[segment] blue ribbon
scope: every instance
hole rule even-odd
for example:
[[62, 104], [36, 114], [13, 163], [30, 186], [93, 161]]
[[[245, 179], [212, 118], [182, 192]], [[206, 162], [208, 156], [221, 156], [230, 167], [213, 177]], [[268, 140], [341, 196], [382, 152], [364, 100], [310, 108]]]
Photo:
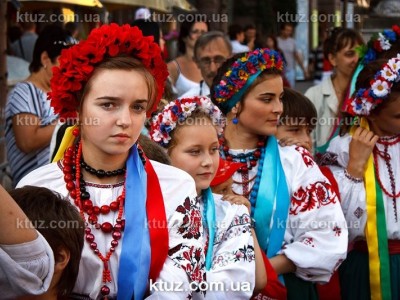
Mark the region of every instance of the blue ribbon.
[[213, 251], [215, 232], [216, 221], [215, 208], [214, 198], [211, 190], [212, 189], [208, 188], [202, 191], [203, 196], [204, 208], [204, 217], [205, 217], [208, 230], [208, 247], [206, 255], [206, 270], [209, 271], [212, 265]]
[[125, 215], [125, 226], [119, 265], [118, 282], [118, 293], [117, 298], [120, 300], [143, 299], [146, 293], [149, 273], [150, 268], [151, 252], [149, 234], [147, 223], [146, 206], [147, 176], [142, 162], [138, 153], [137, 147], [135, 144], [132, 148], [126, 164], [127, 174], [126, 182]]
[[[275, 137], [269, 136], [266, 144], [265, 155], [261, 176], [259, 189], [256, 200], [255, 206], [254, 217], [256, 221], [256, 233], [260, 246], [269, 258], [275, 256], [282, 246], [284, 239], [284, 233], [285, 233], [290, 201], [289, 193], [284, 171], [281, 162], [279, 154], [278, 143]], [[273, 223], [271, 224], [271, 218]]]
[[355, 90], [355, 87], [356, 83], [359, 73], [363, 70], [364, 66], [365, 65], [361, 62], [360, 61], [356, 68], [353, 74], [350, 85], [349, 92], [349, 96], [350, 98], [353, 94]]
[[220, 105], [223, 106], [224, 106], [226, 111], [229, 112], [230, 112], [237, 102], [239, 102], [244, 94], [254, 81], [262, 72], [262, 70], [259, 70], [259, 71], [249, 77], [245, 85], [235, 94], [229, 99]]

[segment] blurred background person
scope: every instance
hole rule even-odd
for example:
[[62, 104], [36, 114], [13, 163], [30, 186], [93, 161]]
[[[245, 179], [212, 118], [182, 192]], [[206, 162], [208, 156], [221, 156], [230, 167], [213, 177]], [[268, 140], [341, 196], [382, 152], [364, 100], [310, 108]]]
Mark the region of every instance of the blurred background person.
[[[203, 22], [185, 21], [181, 24], [178, 41], [178, 49], [181, 55], [167, 64], [167, 65], [171, 81], [176, 90], [177, 96], [179, 97], [192, 88], [197, 87], [202, 79], [201, 73], [194, 60], [194, 46], [197, 39], [204, 33], [208, 32], [209, 28], [208, 23]], [[195, 20], [196, 18], [194, 14], [193, 18], [186, 18], [186, 20]]]
[[75, 44], [79, 42], [79, 27], [77, 23], [73, 22], [67, 22], [64, 27], [68, 35], [67, 41], [71, 44]]
[[51, 138], [55, 125], [55, 121], [57, 117], [54, 113], [47, 98], [47, 94], [50, 90], [50, 80], [52, 76], [52, 67], [58, 65], [58, 58], [62, 49], [67, 48], [67, 34], [61, 27], [54, 25], [48, 25], [41, 32], [35, 45], [32, 62], [30, 66], [31, 75], [23, 82], [18, 83], [13, 90], [9, 94], [6, 106], [6, 124], [5, 133], [7, 152], [7, 157], [10, 167], [14, 187], [22, 177], [33, 170], [48, 163], [49, 157], [49, 146]]
[[249, 24], [244, 28], [245, 38], [243, 44], [248, 46], [249, 50], [251, 51], [257, 48], [261, 48], [263, 46], [262, 45], [258, 39], [256, 26], [253, 24]]
[[245, 39], [244, 30], [241, 25], [235, 24], [231, 24], [233, 25], [230, 25], [228, 30], [229, 36], [230, 41], [232, 46], [232, 50], [233, 54], [244, 52], [248, 52], [250, 50], [248, 46], [241, 43], [243, 43]]
[[22, 36], [11, 44], [11, 48], [14, 55], [19, 57], [29, 62], [32, 62], [35, 43], [38, 37], [36, 33], [36, 24], [33, 22], [22, 22], [20, 24], [23, 31]]

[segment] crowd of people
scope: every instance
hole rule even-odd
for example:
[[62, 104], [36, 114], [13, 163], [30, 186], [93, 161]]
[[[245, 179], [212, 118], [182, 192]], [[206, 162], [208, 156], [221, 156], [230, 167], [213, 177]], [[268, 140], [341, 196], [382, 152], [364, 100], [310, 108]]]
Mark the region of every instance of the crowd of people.
[[[69, 32], [55, 25], [46, 26], [39, 34], [33, 48], [29, 77], [15, 86], [9, 94], [6, 109], [6, 133], [7, 153], [15, 189], [8, 192], [0, 188], [0, 290], [4, 299], [319, 299], [400, 299], [400, 229], [398, 222], [400, 190], [398, 160], [400, 153], [400, 27], [396, 25], [375, 35], [367, 43], [355, 29], [337, 28], [331, 30], [323, 44], [323, 56], [332, 65], [333, 73], [303, 94], [296, 90], [293, 74], [296, 61], [309, 77], [298, 55], [292, 35], [293, 24], [283, 24], [280, 37], [269, 36], [264, 46], [257, 40], [254, 26], [231, 25], [228, 34], [210, 30], [208, 22], [182, 22], [178, 40], [179, 56], [166, 64], [161, 33], [156, 23], [136, 19], [131, 25], [108, 24], [92, 30], [86, 39], [78, 41], [74, 26], [68, 26]], [[143, 18], [151, 17], [143, 9]]]

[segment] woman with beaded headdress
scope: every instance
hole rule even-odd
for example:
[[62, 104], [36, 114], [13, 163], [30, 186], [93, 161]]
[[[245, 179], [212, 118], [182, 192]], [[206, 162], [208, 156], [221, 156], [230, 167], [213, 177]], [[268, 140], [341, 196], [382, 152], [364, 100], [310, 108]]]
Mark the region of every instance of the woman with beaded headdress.
[[[327, 282], [333, 272], [340, 264], [345, 257], [347, 248], [347, 231], [343, 214], [337, 197], [328, 181], [323, 175], [307, 150], [298, 146], [280, 147], [274, 137], [282, 109], [283, 84], [282, 80], [283, 60], [277, 51], [266, 49], [257, 49], [252, 52], [237, 55], [225, 62], [220, 68], [214, 81], [211, 94], [213, 103], [218, 106], [227, 117], [226, 127], [220, 141], [220, 153], [227, 160], [239, 161], [246, 164], [233, 175], [234, 183], [232, 187], [233, 191], [248, 198], [252, 206], [251, 212], [256, 224], [256, 234], [261, 248], [267, 255], [275, 271], [285, 283], [289, 299], [312, 299], [317, 297], [313, 282]], [[269, 281], [263, 293], [269, 294]]]
[[[76, 118], [77, 127], [68, 128], [56, 157], [58, 161], [35, 170], [20, 181], [18, 186], [30, 185], [43, 186], [54, 190], [67, 197], [76, 206], [85, 222], [85, 242], [77, 280], [73, 290], [75, 299], [141, 299], [147, 297], [161, 299], [183, 299], [191, 296], [196, 287], [204, 281], [204, 254], [202, 248], [202, 227], [194, 182], [188, 175], [178, 169], [149, 160], [145, 157], [136, 142], [146, 118], [157, 106], [162, 94], [164, 83], [168, 75], [166, 66], [162, 59], [160, 49], [151, 37], [144, 37], [138, 28], [111, 24], [93, 30], [86, 40], [62, 52], [59, 67], [54, 68], [49, 97], [56, 113], [63, 119]], [[166, 292], [174, 288], [177, 282], [182, 291]], [[195, 294], [199, 297], [203, 296], [201, 292]]]
[[[216, 173], [220, 163], [218, 133], [222, 131], [222, 127], [224, 120], [220, 111], [207, 97], [190, 97], [170, 102], [161, 112], [154, 117], [151, 126], [150, 137], [156, 142], [167, 150], [172, 165], [185, 171], [195, 179], [197, 193], [203, 217], [204, 229], [204, 244], [206, 255], [206, 272], [207, 282], [209, 286], [220, 284], [223, 289], [209, 289], [206, 294], [206, 299], [249, 299], [254, 292], [261, 290], [266, 284], [266, 274], [262, 254], [256, 239], [253, 238], [254, 230], [251, 226], [251, 219], [247, 208], [248, 200], [241, 196], [235, 195], [224, 196], [213, 194], [210, 185]], [[246, 282], [248, 283], [248, 287], [236, 288], [231, 287]]]
[[400, 230], [398, 217], [400, 210], [398, 203], [400, 186], [399, 182], [400, 172], [398, 165], [400, 150], [400, 53], [393, 58], [376, 60], [366, 64], [358, 75], [353, 96], [345, 101], [345, 111], [350, 117], [355, 119], [352, 128], [343, 123], [342, 130], [343, 135], [332, 140], [328, 150], [329, 154], [334, 155], [337, 166], [330, 167], [340, 185], [341, 203], [349, 228], [349, 242], [354, 241], [353, 249], [349, 253], [347, 259], [339, 269], [342, 295], [343, 299], [399, 299], [400, 261]]

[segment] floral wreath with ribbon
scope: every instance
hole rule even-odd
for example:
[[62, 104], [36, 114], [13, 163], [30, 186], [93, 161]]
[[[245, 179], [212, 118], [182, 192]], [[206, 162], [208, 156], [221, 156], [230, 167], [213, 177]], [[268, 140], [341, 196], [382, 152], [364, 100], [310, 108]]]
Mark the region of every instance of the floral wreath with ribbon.
[[168, 73], [166, 65], [162, 58], [160, 47], [153, 40], [151, 36], [145, 37], [138, 27], [132, 27], [129, 25], [120, 26], [116, 24], [104, 25], [92, 31], [86, 40], [82, 41], [70, 48], [63, 50], [59, 62], [59, 66], [53, 68], [53, 76], [50, 82], [51, 90], [48, 94], [48, 99], [50, 100], [55, 112], [62, 118], [76, 118], [76, 110], [81, 100], [78, 97], [78, 92], [81, 91], [90, 78], [96, 66], [102, 62], [106, 57], [114, 57], [123, 54], [137, 58], [154, 77], [157, 85], [157, 91], [156, 100], [146, 114], [149, 116], [157, 107], [158, 103], [162, 96], [164, 89], [164, 84], [168, 76]]
[[[247, 52], [246, 54], [235, 61], [222, 77], [218, 85], [215, 86], [214, 91], [214, 98], [221, 110], [228, 112], [236, 103], [259, 74], [266, 69], [272, 69], [274, 68], [280, 71], [283, 71], [284, 63], [282, 56], [277, 51], [266, 48], [258, 48], [251, 52]], [[233, 98], [236, 101], [228, 101]]]
[[388, 60], [388, 62], [383, 65], [382, 69], [375, 74], [374, 79], [370, 83], [370, 88], [361, 88], [353, 93], [353, 97], [346, 100], [344, 107], [344, 111], [354, 116], [368, 116], [372, 110], [382, 103], [384, 99], [388, 98], [393, 84], [400, 81], [400, 53], [397, 56]]
[[224, 119], [220, 110], [213, 104], [209, 98], [205, 97], [194, 96], [194, 97], [185, 98], [174, 100], [164, 107], [162, 111], [154, 116], [151, 123], [150, 138], [162, 146], [167, 147], [171, 139], [171, 133], [176, 127], [178, 123], [184, 122], [187, 118], [191, 116], [193, 112], [200, 110], [209, 115], [213, 124], [217, 127], [218, 134], [222, 133], [224, 125]]
[[384, 51], [390, 50], [392, 46], [396, 41], [400, 39], [400, 25], [393, 25], [391, 29], [386, 29], [378, 33], [373, 35], [367, 44], [368, 45], [363, 45], [357, 48], [357, 50], [359, 53], [360, 60], [364, 65], [370, 62], [375, 60], [377, 57], [377, 53], [380, 53]]

